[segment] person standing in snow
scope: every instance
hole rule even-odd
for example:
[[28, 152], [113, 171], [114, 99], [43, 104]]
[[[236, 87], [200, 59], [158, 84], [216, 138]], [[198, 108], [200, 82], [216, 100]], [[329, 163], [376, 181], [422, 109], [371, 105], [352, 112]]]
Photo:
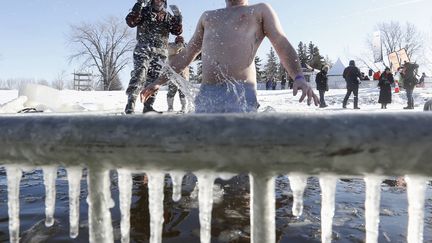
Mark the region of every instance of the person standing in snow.
[[413, 92], [415, 87], [418, 82], [418, 80], [416, 76], [416, 70], [418, 69], [419, 65], [415, 63], [413, 63], [405, 62], [401, 73], [401, 77], [403, 78], [403, 86], [406, 92], [408, 106], [403, 108], [406, 109], [414, 109], [414, 103]]
[[390, 104], [392, 101], [392, 93], [391, 86], [394, 82], [394, 78], [392, 73], [391, 72], [390, 68], [386, 67], [380, 78], [378, 85], [380, 89], [379, 99], [378, 103], [381, 103], [381, 108], [383, 109], [387, 109], [387, 104]]
[[[173, 110], [174, 98], [178, 90], [179, 94], [180, 100], [182, 107], [180, 112], [185, 113], [187, 108], [187, 103], [186, 98], [184, 94], [174, 83], [170, 82], [168, 86], [167, 100], [168, 106], [168, 112], [172, 112]], [[178, 54], [180, 52], [185, 48], [185, 44], [184, 39], [182, 36], [177, 36], [174, 43], [170, 43], [169, 46], [169, 50], [168, 48], [169, 55], [168, 59], [170, 59], [174, 56]], [[185, 69], [181, 74], [181, 75], [185, 80], [189, 80], [189, 69]]]
[[[134, 114], [135, 102], [141, 87], [145, 87], [154, 82], [159, 76], [162, 67], [161, 63], [165, 63], [168, 53], [167, 52], [169, 34], [178, 35], [182, 34], [182, 20], [181, 16], [173, 16], [167, 10], [167, 0], [151, 0], [148, 6], [143, 6], [142, 0], [139, 0], [133, 7], [131, 12], [127, 15], [126, 20], [129, 27], [133, 28], [137, 27], [137, 44], [133, 53], [134, 65], [134, 69], [131, 73], [131, 78], [126, 93], [128, 96], [127, 104], [125, 110], [125, 114]], [[153, 106], [156, 96], [155, 92], [144, 104], [143, 113], [154, 111]]]
[[317, 90], [319, 91], [320, 99], [320, 108], [324, 108], [328, 106], [325, 101], [325, 96], [324, 98], [325, 92], [329, 90], [328, 83], [328, 79], [327, 75], [329, 68], [327, 65], [324, 65], [321, 70], [316, 76], [316, 80], [315, 78]]
[[354, 109], [360, 109], [358, 105], [358, 96], [359, 84], [360, 84], [359, 80], [361, 77], [360, 69], [355, 66], [355, 61], [351, 60], [348, 67], [344, 70], [343, 74], [343, 78], [345, 79], [347, 86], [347, 93], [343, 101], [343, 108], [345, 109], [349, 98], [351, 95], [351, 93], [354, 93]]

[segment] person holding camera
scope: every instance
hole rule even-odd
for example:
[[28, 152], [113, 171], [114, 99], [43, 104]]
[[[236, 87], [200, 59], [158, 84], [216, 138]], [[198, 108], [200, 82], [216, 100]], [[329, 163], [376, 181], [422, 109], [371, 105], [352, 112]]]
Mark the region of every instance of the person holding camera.
[[[167, 0], [151, 0], [147, 6], [144, 6], [143, 0], [139, 0], [133, 7], [131, 12], [126, 16], [126, 22], [130, 28], [137, 28], [137, 44], [133, 53], [134, 65], [134, 69], [131, 73], [131, 78], [126, 93], [128, 96], [127, 104], [125, 110], [125, 114], [133, 114], [135, 109], [135, 102], [141, 87], [145, 87], [157, 80], [162, 68], [162, 63], [165, 63], [168, 55], [168, 46], [169, 34], [177, 35], [181, 35], [183, 30], [182, 23], [182, 18], [180, 14], [176, 15], [170, 14], [167, 10]], [[153, 107], [156, 95], [155, 92], [144, 104], [143, 113], [155, 111]]]

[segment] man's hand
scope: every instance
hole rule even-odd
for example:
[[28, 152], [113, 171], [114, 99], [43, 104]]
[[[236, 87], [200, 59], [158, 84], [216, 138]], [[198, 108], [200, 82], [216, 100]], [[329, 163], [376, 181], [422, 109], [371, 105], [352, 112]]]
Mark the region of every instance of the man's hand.
[[158, 89], [159, 91], [160, 85], [153, 83], [144, 88], [140, 93], [140, 101], [143, 103], [145, 103], [150, 96], [154, 94]]
[[312, 99], [313, 99], [315, 106], [318, 106], [320, 104], [319, 99], [314, 93], [311, 87], [306, 81], [304, 78], [300, 78], [295, 80], [293, 86], [293, 95], [296, 96], [299, 89], [302, 90], [302, 95], [299, 101], [299, 102], [303, 102], [306, 96], [308, 97], [307, 102], [308, 105], [311, 105]]

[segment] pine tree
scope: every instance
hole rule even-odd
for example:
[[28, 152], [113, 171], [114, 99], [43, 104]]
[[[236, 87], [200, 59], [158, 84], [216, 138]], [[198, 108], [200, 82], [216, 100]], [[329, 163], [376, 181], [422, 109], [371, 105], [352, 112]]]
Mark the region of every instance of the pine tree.
[[196, 79], [197, 83], [202, 83], [202, 60], [198, 60], [197, 65], [197, 72]]
[[297, 50], [300, 62], [302, 66], [303, 66], [303, 65], [308, 63], [308, 57], [306, 49], [306, 45], [301, 42], [300, 40], [300, 43], [298, 45], [298, 50]]
[[282, 63], [280, 61], [279, 63], [278, 70], [278, 74], [277, 79], [279, 80], [283, 80], [284, 77], [287, 78], [287, 73]]
[[320, 55], [319, 48], [311, 42], [310, 41], [307, 51], [308, 65], [315, 69], [321, 69], [324, 64], [324, 57]]
[[195, 75], [196, 77], [194, 67], [193, 66], [189, 66], [189, 79], [191, 80], [195, 80]]
[[255, 58], [256, 77], [257, 82], [261, 82], [263, 79], [263, 71], [261, 70], [262, 64], [261, 65], [261, 60], [257, 55]]
[[277, 78], [278, 66], [278, 60], [274, 51], [272, 47], [267, 55], [267, 62], [265, 66], [265, 71], [266, 79]]

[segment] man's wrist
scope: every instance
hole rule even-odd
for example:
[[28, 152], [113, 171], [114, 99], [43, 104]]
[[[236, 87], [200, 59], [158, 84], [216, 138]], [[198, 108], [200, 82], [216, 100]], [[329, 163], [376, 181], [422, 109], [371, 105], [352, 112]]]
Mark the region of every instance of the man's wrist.
[[305, 80], [305, 76], [303, 74], [299, 74], [295, 77], [294, 81], [301, 80]]

